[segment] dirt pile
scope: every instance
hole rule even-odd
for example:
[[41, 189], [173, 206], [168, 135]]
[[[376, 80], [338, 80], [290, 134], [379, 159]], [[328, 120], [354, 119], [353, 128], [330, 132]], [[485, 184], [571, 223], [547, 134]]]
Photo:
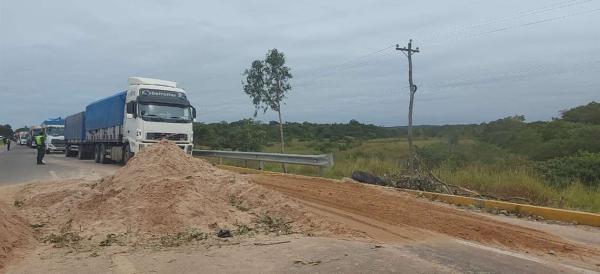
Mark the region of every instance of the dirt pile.
[[33, 237], [32, 236], [29, 225], [27, 225], [24, 219], [20, 217], [16, 211], [9, 206], [0, 202], [0, 271], [5, 267], [6, 262], [10, 259], [15, 248], [21, 247], [27, 245]]
[[22, 210], [32, 223], [39, 223], [38, 227], [43, 227], [45, 234], [74, 231], [82, 238], [94, 238], [98, 241], [108, 234], [122, 234], [135, 235], [139, 239], [183, 232], [192, 228], [208, 232], [223, 228], [243, 233], [252, 230], [280, 233], [300, 232], [320, 235], [343, 234], [355, 233], [342, 225], [328, 221], [322, 217], [310, 213], [302, 206], [281, 194], [250, 182], [244, 176], [216, 168], [209, 163], [186, 154], [172, 142], [163, 141], [140, 152], [116, 173], [97, 182], [83, 182], [73, 181], [45, 184], [28, 185], [16, 196], [23, 205]]

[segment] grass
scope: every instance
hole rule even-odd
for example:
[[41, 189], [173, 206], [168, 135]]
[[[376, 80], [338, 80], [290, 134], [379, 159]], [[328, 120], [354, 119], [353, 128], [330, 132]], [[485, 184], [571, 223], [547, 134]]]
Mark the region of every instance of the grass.
[[[530, 166], [528, 160], [500, 151], [487, 145], [483, 146], [472, 140], [461, 140], [458, 148], [466, 157], [465, 164], [454, 164], [445, 162], [431, 171], [437, 176], [448, 183], [465, 187], [486, 195], [501, 198], [523, 198], [533, 204], [595, 212], [600, 212], [600, 189], [586, 187], [578, 183], [573, 184], [565, 188], [559, 188], [548, 185]], [[408, 150], [406, 139], [400, 138], [392, 139], [378, 139], [363, 141], [354, 145], [350, 148], [342, 151], [334, 151], [335, 165], [331, 168], [324, 169], [322, 175], [329, 178], [337, 178], [350, 177], [353, 171], [360, 170], [382, 176], [389, 174], [405, 173]], [[311, 154], [323, 154], [309, 141], [300, 141], [294, 140], [286, 144], [286, 153]], [[310, 175], [319, 175], [319, 169], [311, 166], [288, 165], [288, 171], [295, 174]], [[446, 140], [434, 138], [415, 140], [414, 144], [420, 148], [435, 146], [444, 147]], [[224, 160], [223, 164], [258, 168], [258, 163], [250, 161], [246, 162], [242, 161]], [[265, 163], [265, 169], [269, 171], [282, 172], [281, 164]], [[275, 143], [263, 148], [264, 152], [279, 152], [279, 144]]]
[[523, 198], [528, 200], [535, 204], [548, 204], [552, 199], [556, 198], [552, 189], [547, 186], [530, 170], [526, 168], [510, 168], [506, 169], [501, 167], [482, 165], [470, 165], [454, 170], [444, 167], [437, 168], [432, 172], [437, 176], [448, 183], [462, 186], [479, 192], [486, 195], [507, 199], [512, 198]]
[[158, 244], [161, 247], [175, 247], [201, 241], [208, 239], [208, 234], [207, 234], [196, 228], [189, 228], [184, 231], [174, 234], [170, 234], [160, 237]]
[[[335, 165], [334, 166], [323, 170], [323, 177], [334, 178], [350, 177], [353, 171], [360, 170], [380, 175], [405, 171], [408, 149], [405, 138], [390, 138], [388, 139], [376, 139], [361, 142], [346, 150], [333, 152]], [[286, 144], [286, 153], [309, 154], [324, 154], [312, 146], [312, 142], [304, 142], [295, 140]], [[316, 167], [306, 166], [289, 165], [288, 169], [291, 173], [307, 175], [318, 175], [320, 170]], [[421, 139], [414, 142], [416, 146], [424, 146], [441, 142], [439, 139]], [[281, 172], [282, 168], [280, 164], [266, 163], [265, 169], [271, 171]], [[263, 151], [268, 152], [279, 152], [279, 142], [266, 147]], [[258, 166], [250, 163], [249, 167], [254, 168]]]
[[447, 169], [443, 167], [432, 171], [441, 179], [449, 183], [459, 185], [480, 192], [480, 193], [502, 198], [523, 198], [527, 200], [532, 204], [585, 211], [596, 212], [600, 212], [600, 189], [586, 187], [579, 183], [572, 184], [565, 188], [560, 188], [547, 185], [534, 171], [526, 167], [506, 169], [490, 166], [469, 166], [454, 170]]
[[288, 221], [283, 218], [276, 216], [269, 215], [268, 213], [264, 213], [259, 215], [257, 219], [255, 220], [256, 224], [256, 230], [261, 231], [268, 234], [273, 233], [277, 235], [285, 235], [292, 234], [293, 232], [291, 224], [291, 221]]

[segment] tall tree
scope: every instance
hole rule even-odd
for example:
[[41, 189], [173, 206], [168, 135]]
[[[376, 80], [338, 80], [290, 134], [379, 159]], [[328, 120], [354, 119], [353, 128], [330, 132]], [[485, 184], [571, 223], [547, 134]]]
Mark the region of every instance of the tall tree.
[[[281, 111], [281, 106], [286, 95], [291, 89], [290, 80], [293, 77], [290, 71], [290, 68], [285, 65], [285, 56], [283, 52], [279, 52], [276, 48], [267, 52], [264, 60], [257, 60], [253, 61], [250, 68], [244, 71], [245, 80], [243, 83], [243, 91], [251, 97], [255, 108], [254, 117], [260, 109], [264, 113], [269, 109], [278, 113], [281, 149], [281, 153], [285, 153], [285, 147], [283, 127], [283, 121]], [[283, 165], [284, 172], [287, 172], [287, 167]]]

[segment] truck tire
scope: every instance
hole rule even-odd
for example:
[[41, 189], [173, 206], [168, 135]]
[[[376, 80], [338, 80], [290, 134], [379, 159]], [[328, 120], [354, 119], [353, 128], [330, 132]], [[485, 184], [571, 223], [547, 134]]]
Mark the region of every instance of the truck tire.
[[96, 163], [100, 163], [100, 147], [99, 145], [95, 145], [94, 148], [94, 159]]
[[129, 144], [125, 144], [123, 148], [123, 158], [122, 162], [125, 166], [126, 165], [128, 161], [132, 158], [133, 154], [131, 153]]
[[77, 155], [76, 155], [79, 160], [85, 160], [87, 158], [87, 154], [86, 153], [88, 149], [87, 149], [85, 145], [81, 144], [78, 147]]
[[103, 164], [107, 164], [109, 162], [107, 158], [106, 157], [106, 148], [105, 144], [101, 144], [100, 146], [99, 157], [99, 163]]

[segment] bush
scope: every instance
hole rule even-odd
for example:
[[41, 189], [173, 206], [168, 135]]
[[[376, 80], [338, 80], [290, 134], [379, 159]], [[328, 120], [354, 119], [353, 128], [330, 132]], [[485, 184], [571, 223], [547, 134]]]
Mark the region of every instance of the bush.
[[436, 143], [419, 148], [417, 148], [417, 153], [424, 161], [428, 168], [436, 168], [442, 165], [453, 170], [463, 167], [470, 164], [479, 164], [492, 165], [494, 164], [505, 167], [514, 167], [523, 165], [527, 162], [525, 158], [508, 152], [494, 145], [481, 142], [466, 142], [455, 145], [442, 143]]
[[600, 184], [600, 153], [582, 152], [578, 152], [577, 154], [570, 156], [552, 159], [537, 164], [537, 168], [546, 180], [552, 184], [560, 187], [564, 187], [578, 181], [587, 186], [594, 187], [598, 187]]

